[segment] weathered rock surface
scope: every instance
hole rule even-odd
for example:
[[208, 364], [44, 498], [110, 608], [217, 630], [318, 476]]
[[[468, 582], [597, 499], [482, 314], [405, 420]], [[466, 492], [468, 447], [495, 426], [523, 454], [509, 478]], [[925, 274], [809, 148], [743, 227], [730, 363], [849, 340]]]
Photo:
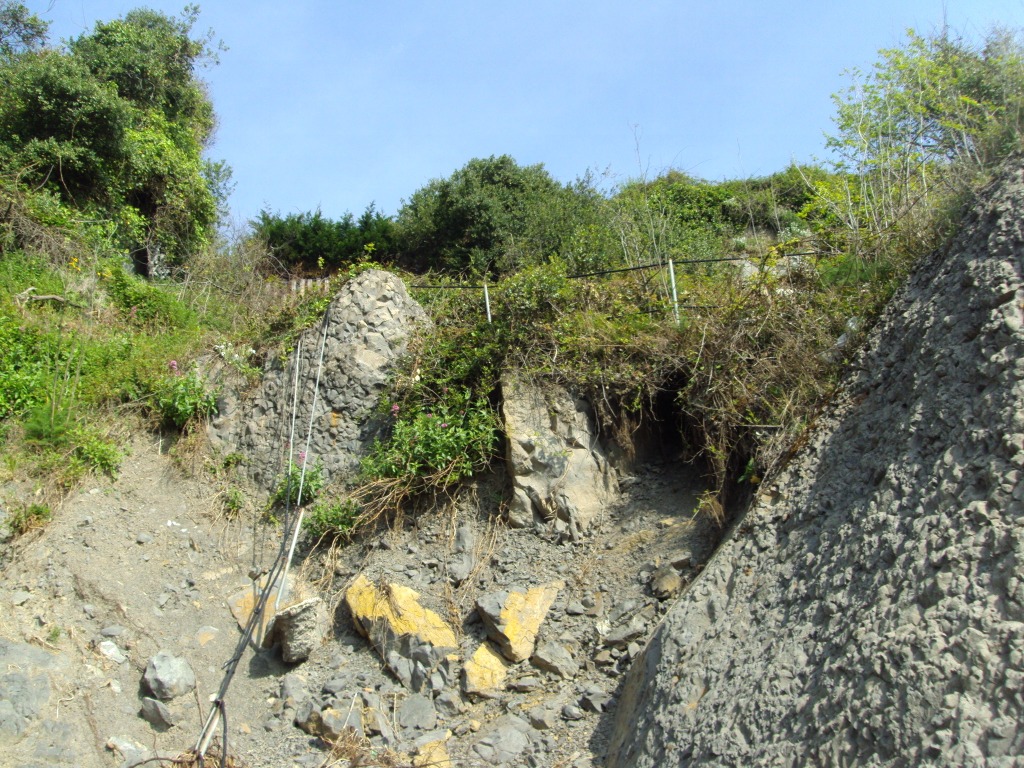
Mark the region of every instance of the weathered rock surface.
[[161, 651], [149, 660], [142, 680], [155, 699], [166, 701], [176, 698], [192, 691], [196, 685], [195, 675], [187, 660], [166, 651]]
[[501, 650], [502, 654], [511, 662], [520, 662], [530, 657], [534, 649], [538, 632], [551, 606], [564, 584], [560, 582], [523, 590], [519, 589], [486, 594], [477, 601], [477, 609], [487, 628], [488, 634]]
[[360, 575], [346, 591], [345, 600], [357, 627], [366, 636], [388, 666], [405, 686], [416, 692], [426, 689], [436, 691], [441, 691], [451, 678], [450, 657], [459, 645], [454, 632], [438, 614], [422, 606], [418, 600], [418, 593], [407, 587], [396, 584], [386, 584], [379, 588], [371, 583], [364, 575]]
[[508, 513], [509, 524], [519, 528], [534, 525], [551, 525], [560, 533], [576, 541], [613, 502], [618, 489], [616, 479], [599, 440], [590, 407], [585, 401], [571, 397], [563, 388], [549, 384], [543, 387], [511, 374], [502, 376], [502, 413], [507, 437], [507, 463], [513, 486], [513, 496]]
[[486, 641], [479, 645], [477, 649], [465, 662], [462, 672], [462, 689], [468, 696], [492, 696], [497, 695], [503, 690], [508, 673], [509, 663], [493, 646], [490, 642]]
[[[329, 306], [325, 319], [327, 332], [315, 409], [313, 404], [324, 324], [305, 330], [295, 348], [300, 355], [298, 404], [296, 420], [305, 433], [313, 409], [309, 461], [321, 461], [328, 479], [353, 469], [376, 433], [377, 425], [371, 414], [387, 379], [389, 367], [404, 350], [407, 337], [415, 325], [429, 321], [421, 307], [410, 297], [401, 279], [391, 273], [369, 269], [344, 285]], [[223, 453], [240, 452], [245, 458], [245, 469], [258, 484], [269, 489], [286, 470], [292, 407], [296, 352], [284, 362], [272, 360], [255, 395], [244, 398], [228, 393], [221, 399], [218, 417], [210, 423], [210, 437]], [[295, 455], [305, 443], [296, 445]]]
[[273, 623], [263, 641], [263, 646], [269, 648], [278, 643], [281, 647], [282, 659], [288, 663], [296, 663], [306, 660], [323, 642], [326, 636], [328, 625], [326, 608], [322, 599], [317, 597], [305, 600], [279, 611], [273, 618]]
[[808, 445], [761, 495], [689, 590], [672, 609], [631, 672], [619, 704], [609, 761], [612, 768], [705, 765], [795, 766], [1017, 765], [1024, 753], [1024, 220], [1024, 172], [1018, 167], [990, 189], [957, 240], [924, 262], [888, 308], [839, 393], [832, 411], [811, 434]]

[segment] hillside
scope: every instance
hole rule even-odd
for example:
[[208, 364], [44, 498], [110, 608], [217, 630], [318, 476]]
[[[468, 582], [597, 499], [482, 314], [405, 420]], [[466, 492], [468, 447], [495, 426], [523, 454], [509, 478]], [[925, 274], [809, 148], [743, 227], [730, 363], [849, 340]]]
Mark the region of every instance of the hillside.
[[175, 17], [142, 8], [58, 44], [23, 4], [0, 0], [0, 766], [223, 765], [244, 766], [533, 766], [1014, 764], [1021, 757], [1020, 632], [1021, 389], [1024, 39], [998, 29], [979, 39], [912, 33], [838, 95], [830, 159], [747, 179], [706, 180], [672, 169], [605, 187], [588, 172], [570, 184], [506, 154], [475, 159], [412, 192], [393, 217], [369, 205], [361, 216], [263, 212], [240, 227], [227, 226], [230, 168], [208, 159], [217, 116], [199, 71], [217, 60], [212, 32], [196, 37], [197, 7]]

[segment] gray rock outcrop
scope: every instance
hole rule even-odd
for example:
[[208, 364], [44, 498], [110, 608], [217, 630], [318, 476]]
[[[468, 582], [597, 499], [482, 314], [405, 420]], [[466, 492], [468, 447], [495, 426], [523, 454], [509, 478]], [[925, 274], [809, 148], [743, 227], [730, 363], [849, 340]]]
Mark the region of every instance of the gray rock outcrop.
[[584, 400], [574, 398], [560, 386], [548, 383], [543, 386], [507, 373], [501, 382], [503, 396], [502, 411], [507, 438], [507, 463], [513, 486], [513, 496], [508, 513], [508, 523], [515, 527], [547, 524], [568, 537], [578, 539], [613, 501], [618, 490], [616, 478], [599, 441], [590, 407]]
[[988, 191], [953, 244], [924, 261], [878, 323], [828, 416], [821, 419], [807, 446], [759, 497], [684, 597], [674, 606], [633, 668], [621, 694], [608, 763], [611, 768], [704, 765], [796, 766], [1017, 765], [1024, 750], [1024, 258], [1024, 170], [1017, 168]]
[[[344, 285], [326, 310], [327, 333], [312, 425], [309, 461], [322, 461], [327, 480], [353, 469], [377, 432], [373, 409], [387, 380], [389, 368], [404, 351], [407, 337], [417, 324], [428, 322], [425, 312], [409, 295], [401, 278], [380, 270], [367, 270]], [[300, 352], [299, 390], [293, 460], [298, 463], [298, 452], [303, 449], [313, 403], [324, 326], [320, 324], [303, 332], [295, 349], [285, 361], [272, 360], [257, 391], [251, 396], [225, 395], [219, 405], [219, 415], [210, 425], [211, 440], [225, 453], [238, 452], [244, 456], [247, 470], [255, 482], [269, 489], [286, 470], [293, 398], [296, 352]]]

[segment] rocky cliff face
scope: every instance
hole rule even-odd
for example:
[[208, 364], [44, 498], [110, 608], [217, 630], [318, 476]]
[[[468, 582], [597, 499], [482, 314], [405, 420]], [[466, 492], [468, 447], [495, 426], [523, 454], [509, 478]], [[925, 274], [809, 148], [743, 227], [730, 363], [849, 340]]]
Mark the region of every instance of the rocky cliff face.
[[696, 582], [666, 618], [631, 671], [618, 706], [608, 766], [767, 765], [1011, 765], [1024, 753], [1024, 432], [1024, 171], [1016, 167], [987, 191], [955, 242], [923, 263], [883, 316], [828, 414], [814, 428], [807, 446], [758, 498]]
[[295, 442], [293, 462], [304, 447], [307, 428], [311, 434], [309, 462], [322, 461], [326, 477], [352, 470], [376, 433], [372, 412], [387, 380], [391, 364], [404, 352], [407, 338], [418, 323], [429, 322], [423, 309], [409, 296], [403, 282], [394, 274], [370, 269], [344, 285], [326, 311], [327, 341], [323, 341], [323, 324], [305, 331], [284, 363], [277, 361], [266, 371], [257, 391], [250, 397], [229, 396], [219, 404], [220, 414], [210, 427], [211, 438], [227, 452], [238, 451], [244, 455], [250, 476], [260, 485], [269, 489], [286, 470], [293, 406], [296, 354], [300, 355], [298, 404], [295, 410]]

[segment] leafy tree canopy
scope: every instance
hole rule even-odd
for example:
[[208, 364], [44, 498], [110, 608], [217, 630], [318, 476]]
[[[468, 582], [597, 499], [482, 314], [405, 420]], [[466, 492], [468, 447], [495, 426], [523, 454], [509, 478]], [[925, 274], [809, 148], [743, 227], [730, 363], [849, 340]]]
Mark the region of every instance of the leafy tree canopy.
[[208, 242], [227, 191], [230, 172], [222, 163], [210, 163], [201, 155], [214, 134], [214, 112], [203, 83], [195, 76], [198, 67], [215, 60], [208, 36], [196, 39], [190, 35], [198, 10], [189, 6], [180, 20], [151, 10], [137, 10], [116, 21], [97, 24], [94, 30], [70, 42], [66, 50], [42, 48], [46, 27], [20, 5], [8, 2], [0, 7], [0, 35], [4, 55], [0, 57], [0, 171], [36, 189], [49, 189], [66, 204], [112, 222], [115, 241], [132, 254], [140, 271], [147, 275], [158, 260], [179, 263]]
[[266, 244], [280, 264], [289, 272], [299, 271], [309, 273], [338, 268], [371, 257], [376, 259], [385, 258], [394, 248], [394, 223], [390, 218], [382, 214], [371, 203], [357, 221], [350, 212], [337, 221], [324, 217], [320, 210], [284, 216], [264, 210], [251, 224], [255, 236]]
[[7, 0], [0, 1], [0, 60], [7, 59], [22, 53], [41, 48], [46, 40], [48, 23], [31, 13], [23, 4]]
[[555, 181], [541, 165], [521, 166], [509, 155], [472, 160], [447, 178], [433, 181], [413, 194], [401, 209], [397, 217], [402, 255], [411, 268], [421, 270], [435, 268], [458, 273], [501, 273], [542, 260], [566, 247], [595, 201], [588, 185], [564, 186]]

